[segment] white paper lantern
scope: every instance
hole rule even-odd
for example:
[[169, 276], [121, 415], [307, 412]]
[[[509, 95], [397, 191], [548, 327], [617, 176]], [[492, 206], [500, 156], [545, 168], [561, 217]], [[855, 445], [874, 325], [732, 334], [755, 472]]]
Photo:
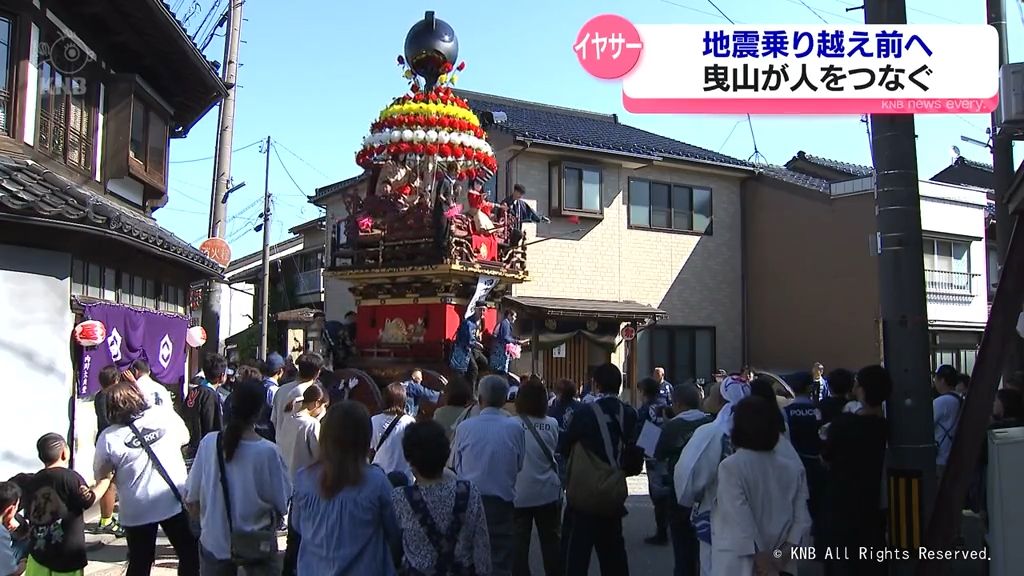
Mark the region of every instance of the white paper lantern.
[[186, 341], [188, 345], [194, 348], [198, 348], [204, 345], [207, 340], [207, 335], [205, 329], [201, 326], [194, 326], [189, 328], [186, 335]]
[[438, 133], [438, 141], [442, 144], [447, 144], [450, 142], [451, 134], [446, 131], [442, 131]]
[[438, 134], [435, 130], [431, 130], [426, 132], [426, 139], [428, 143], [436, 143], [438, 140]]
[[414, 137], [413, 131], [409, 129], [404, 129], [401, 134], [402, 141], [407, 142], [411, 142]]
[[417, 129], [413, 134], [413, 140], [416, 142], [423, 142], [426, 137], [426, 132], [421, 129]]
[[402, 131], [398, 130], [392, 130], [390, 133], [390, 142], [397, 143], [403, 139], [403, 135]]

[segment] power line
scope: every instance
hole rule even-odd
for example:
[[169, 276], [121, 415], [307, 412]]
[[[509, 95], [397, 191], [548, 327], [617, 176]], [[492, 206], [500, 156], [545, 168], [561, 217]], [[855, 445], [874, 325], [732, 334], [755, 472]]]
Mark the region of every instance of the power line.
[[297, 154], [292, 151], [287, 147], [282, 144], [278, 140], [274, 140], [273, 144], [275, 148], [279, 146], [280, 147], [304, 164], [325, 178], [330, 179], [333, 178], [325, 174], [316, 167]]
[[[752, 119], [750, 114], [748, 113], [746, 117], [752, 140], [753, 152], [749, 158], [748, 156], [748, 161], [753, 160], [756, 164], [759, 159], [766, 161], [768, 160], [760, 152], [757, 145]], [[712, 7], [720, 14], [722, 18], [735, 25], [737, 23], [724, 13], [713, 0], [707, 0]]]
[[670, 5], [699, 14], [710, 16], [718, 18], [722, 15], [711, 12], [703, 10], [669, 0], [659, 0], [666, 4]]
[[276, 146], [272, 143], [271, 147], [274, 153], [274, 154], [285, 173], [296, 188], [301, 196], [308, 199], [308, 196], [304, 193], [302, 188], [291, 174], [277, 150]]
[[[954, 24], [964, 24], [964, 23], [944, 16], [923, 10], [908, 6], [905, 8], [910, 12], [914, 12], [932, 17], [941, 20]], [[858, 9], [862, 8], [862, 5], [852, 5], [848, 2], [843, 0], [833, 0], [834, 2], [847, 8], [848, 9]]]
[[[177, 161], [172, 161], [168, 164], [177, 164], [192, 163], [206, 161], [214, 159], [215, 156], [208, 156], [210, 157], [198, 158], [194, 159]], [[262, 143], [262, 140], [260, 140], [239, 148], [237, 148], [232, 150], [233, 153], [242, 151], [249, 148], [253, 147]]]
[[718, 148], [718, 152], [721, 153], [739, 125], [743, 123], [746, 120], [740, 120], [735, 123], [722, 143]]
[[798, 0], [800, 4], [806, 8], [814, 14], [818, 18], [824, 23], [828, 24], [828, 21], [820, 14], [803, 0]]
[[716, 10], [721, 17], [725, 19], [732, 24], [736, 24], [737, 23], [727, 16], [718, 6], [713, 0], [707, 0], [712, 7]]
[[844, 14], [840, 14], [823, 9], [819, 7], [813, 7], [802, 0], [785, 0], [789, 3], [800, 6], [812, 11], [816, 16], [824, 21], [821, 14], [827, 14], [834, 17], [854, 23], [863, 24], [863, 22]]

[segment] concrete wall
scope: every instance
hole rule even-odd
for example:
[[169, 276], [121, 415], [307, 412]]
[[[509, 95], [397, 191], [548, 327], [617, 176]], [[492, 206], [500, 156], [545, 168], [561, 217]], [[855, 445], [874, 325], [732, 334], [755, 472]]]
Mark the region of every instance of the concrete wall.
[[760, 177], [744, 184], [746, 222], [745, 237], [748, 296], [747, 307], [749, 362], [756, 367], [777, 370], [809, 369], [813, 362], [820, 361], [829, 369], [840, 367], [855, 369], [880, 360], [878, 278], [877, 261], [872, 252], [872, 239], [876, 230], [873, 195], [869, 193], [832, 198], [823, 193], [796, 187]]
[[986, 191], [979, 189], [972, 189], [932, 182], [920, 181], [922, 228], [926, 237], [939, 238], [948, 238], [970, 243], [970, 272], [979, 275], [972, 279], [971, 295], [962, 297], [953, 297], [929, 293], [928, 302], [928, 323], [965, 324], [985, 325], [988, 316], [987, 299], [988, 273], [986, 262], [987, 254], [985, 239], [985, 217]]
[[[634, 170], [606, 161], [602, 162], [604, 219], [599, 221], [581, 219], [581, 224], [573, 224], [564, 218], [553, 218], [553, 223], [526, 226], [528, 240], [556, 237], [582, 226], [584, 232], [545, 241], [528, 248], [528, 268], [531, 280], [515, 288], [515, 295], [523, 295], [640, 302], [663, 309], [670, 315], [660, 324], [684, 326], [715, 326], [717, 337], [717, 364], [738, 367], [742, 361], [742, 300], [741, 273], [740, 177], [681, 165], [644, 167]], [[713, 235], [628, 229], [627, 185], [630, 178], [643, 178], [712, 188]], [[526, 186], [529, 200], [542, 215], [549, 212], [549, 163], [561, 157], [531, 149], [518, 156], [512, 166], [512, 182]], [[505, 190], [505, 162], [515, 151], [507, 148], [498, 153], [500, 190]], [[621, 351], [613, 360], [622, 362]]]
[[[68, 439], [76, 454], [76, 467], [83, 471], [91, 470], [94, 437], [86, 433], [78, 438], [69, 438], [75, 386], [70, 340], [75, 318], [69, 306], [71, 262], [71, 254], [18, 246], [0, 245], [0, 323], [7, 328], [0, 336], [0, 363], [8, 376], [0, 387], [0, 404], [7, 407], [3, 422], [5, 432], [0, 448], [0, 479], [7, 479], [21, 472], [36, 472], [40, 467], [35, 444], [43, 434], [55, 432]], [[75, 419], [91, 423], [95, 431], [95, 413], [80, 406]]]

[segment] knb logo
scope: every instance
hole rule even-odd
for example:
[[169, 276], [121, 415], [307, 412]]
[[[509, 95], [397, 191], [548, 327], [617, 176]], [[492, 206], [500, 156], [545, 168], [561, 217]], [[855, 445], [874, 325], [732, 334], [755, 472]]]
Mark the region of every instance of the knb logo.
[[41, 89], [44, 94], [68, 94], [76, 96], [81, 96], [87, 93], [86, 79], [79, 75], [92, 59], [88, 50], [77, 40], [68, 36], [61, 35], [53, 43], [39, 42], [39, 65], [47, 64], [54, 73], [44, 75], [40, 81]]

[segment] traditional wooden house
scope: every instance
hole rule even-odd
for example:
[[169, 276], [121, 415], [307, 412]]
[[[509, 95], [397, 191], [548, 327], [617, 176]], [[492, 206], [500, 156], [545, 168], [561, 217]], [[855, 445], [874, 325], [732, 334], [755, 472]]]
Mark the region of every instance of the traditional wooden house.
[[[173, 389], [182, 384], [185, 368], [188, 293], [190, 284], [220, 274], [220, 267], [195, 248], [158, 225], [152, 214], [170, 200], [167, 178], [169, 139], [182, 137], [227, 93], [214, 64], [207, 61], [166, 5], [158, 0], [110, 0], [102, 3], [67, 0], [9, 0], [0, 7], [0, 222], [0, 321], [9, 328], [0, 345], [0, 362], [20, 383], [0, 387], [0, 402], [23, 404], [28, 392], [34, 405], [51, 408], [11, 413], [4, 425], [19, 433], [6, 441], [0, 461], [0, 478], [36, 468], [35, 439], [45, 432], [59, 432], [73, 438], [79, 469], [89, 477], [95, 421], [88, 399], [96, 390], [96, 375], [104, 363], [125, 364], [140, 357], [148, 359], [156, 379]], [[102, 319], [107, 336], [99, 346], [83, 350], [72, 342], [72, 329], [82, 317]]]

